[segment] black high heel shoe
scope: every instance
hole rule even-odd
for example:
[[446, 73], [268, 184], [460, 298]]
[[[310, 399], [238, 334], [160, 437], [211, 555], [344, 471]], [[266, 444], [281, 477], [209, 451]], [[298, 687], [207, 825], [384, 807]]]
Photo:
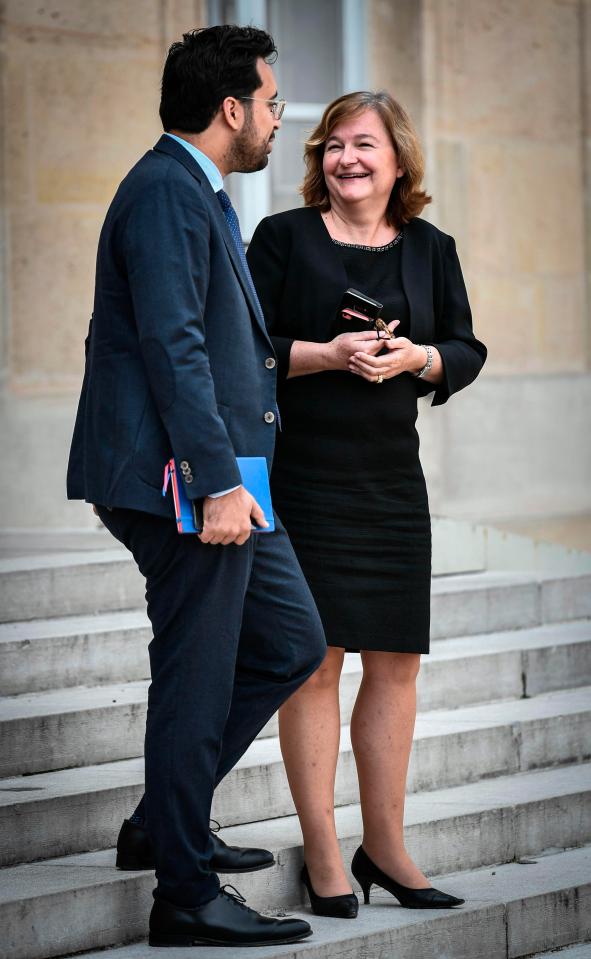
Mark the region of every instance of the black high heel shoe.
[[351, 868], [353, 874], [363, 891], [365, 904], [370, 903], [370, 890], [373, 883], [389, 892], [399, 901], [400, 905], [406, 908], [423, 909], [439, 909], [455, 907], [463, 904], [465, 900], [445, 893], [432, 887], [417, 889], [405, 886], [397, 882], [378, 868], [360, 846], [354, 856]]
[[329, 897], [321, 897], [316, 894], [312, 886], [307, 867], [304, 863], [300, 877], [307, 890], [309, 895], [312, 912], [316, 915], [338, 918], [353, 918], [357, 917], [359, 904], [357, 896], [353, 893], [340, 895]]

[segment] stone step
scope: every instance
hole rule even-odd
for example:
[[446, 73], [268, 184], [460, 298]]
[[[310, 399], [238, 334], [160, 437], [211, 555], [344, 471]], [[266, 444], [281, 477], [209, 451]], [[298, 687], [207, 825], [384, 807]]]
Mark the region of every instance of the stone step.
[[124, 610], [93, 615], [4, 623], [0, 624], [0, 697], [77, 686], [127, 682], [149, 678], [148, 645], [152, 637], [152, 630], [146, 614], [143, 610]]
[[557, 950], [552, 950], [551, 952], [537, 953], [530, 959], [590, 959], [591, 955], [591, 941], [587, 941], [564, 947]]
[[[0, 560], [0, 622], [43, 619], [126, 609], [144, 609], [144, 581], [124, 548], [110, 550], [82, 551], [33, 556], [19, 556]], [[433, 583], [433, 638], [539, 625], [543, 623], [591, 616], [591, 574], [559, 575], [511, 572], [477, 572], [435, 577]]]
[[[591, 689], [587, 687], [573, 691], [544, 694], [539, 697], [418, 714], [407, 789], [412, 792], [442, 788], [516, 772], [585, 760], [591, 753], [587, 728], [591, 714]], [[0, 848], [4, 864], [113, 845], [121, 820], [131, 812], [143, 792], [143, 762], [141, 758], [38, 775], [22, 776], [0, 780]], [[294, 810], [276, 736], [255, 741], [216, 791], [212, 815], [226, 825], [250, 822], [260, 809], [265, 819], [291, 815]], [[348, 727], [343, 729], [335, 798], [340, 807], [358, 801], [357, 780]]]
[[[501, 699], [534, 696], [544, 692], [591, 684], [591, 620], [569, 622], [549, 624], [528, 629], [502, 631], [438, 640], [432, 644], [430, 655], [422, 657], [418, 683], [418, 702], [420, 711], [451, 706], [461, 706]], [[458, 684], [458, 674], [462, 676], [463, 682]]]
[[[452, 874], [444, 878], [445, 889], [460, 896], [467, 881], [471, 892], [470, 900], [462, 908], [443, 912], [399, 909], [390, 895], [380, 890], [372, 895], [372, 905], [361, 907], [360, 916], [354, 922], [316, 917], [307, 910], [295, 914], [311, 922], [314, 933], [300, 945], [271, 948], [232, 949], [232, 959], [275, 959], [300, 956], [304, 959], [350, 959], [360, 957], [387, 959], [402, 956], [406, 959], [518, 959], [531, 955], [531, 950], [550, 947], [589, 937], [591, 933], [591, 850], [585, 849], [548, 855], [529, 866], [511, 863], [499, 867]], [[152, 952], [144, 942], [111, 951], [111, 959], [146, 959]], [[202, 959], [218, 959], [219, 949], [201, 946], [199, 954]], [[187, 950], [167, 949], [169, 959], [183, 959]], [[82, 959], [100, 959], [95, 951]]]
[[[75, 687], [0, 698], [0, 734], [4, 744], [0, 775], [10, 776], [106, 762], [143, 755], [148, 681], [93, 687]], [[436, 641], [429, 657], [424, 657], [418, 685], [419, 709], [425, 710], [524, 696], [591, 683], [591, 621], [577, 621], [522, 630]], [[360, 656], [351, 654], [346, 657], [341, 684], [341, 709], [343, 723], [349, 722], [361, 675]], [[121, 657], [124, 664], [129, 658], [126, 635], [123, 629], [108, 631], [109, 614], [104, 617], [98, 635], [112, 637], [111, 661], [118, 661], [120, 648], [125, 649]], [[277, 735], [277, 720], [275, 716], [262, 731], [259, 738]], [[134, 613], [125, 613], [131, 634]], [[462, 674], [461, 686], [456, 680]]]
[[431, 635], [434, 639], [531, 627], [537, 625], [591, 617], [591, 574], [567, 576], [554, 576], [550, 574], [513, 573], [489, 571], [465, 575], [435, 577], [432, 582], [432, 610]]
[[121, 547], [109, 550], [72, 552], [34, 556], [23, 556], [0, 560], [0, 621], [3, 622], [87, 614], [102, 611], [143, 608], [145, 591], [144, 581], [125, 548]]
[[[459, 708], [454, 710], [433, 710], [418, 715], [408, 778], [408, 792], [416, 792], [463, 784], [488, 777], [591, 759], [591, 743], [588, 732], [591, 715], [591, 687], [583, 687], [577, 690], [548, 693], [532, 698]], [[256, 740], [228, 777], [220, 784], [213, 805], [213, 817], [224, 823], [242, 823], [253, 820], [253, 810], [263, 809], [267, 818], [290, 815], [293, 809], [277, 738]], [[335, 792], [336, 805], [345, 805], [358, 800], [357, 777], [348, 727], [343, 727]]]
[[[386, 959], [401, 955], [408, 959], [505, 959], [588, 939], [591, 935], [591, 848], [585, 847], [499, 865], [473, 869], [462, 863], [463, 870], [437, 879], [437, 885], [468, 900], [462, 908], [447, 911], [409, 910], [401, 909], [391, 895], [373, 887], [370, 906], [361, 905], [359, 917], [353, 921], [337, 921], [311, 915], [307, 907], [298, 914], [310, 921], [315, 934], [301, 945], [230, 950], [233, 959], [243, 955], [247, 959], [305, 956], [311, 959], [351, 959], [358, 956]], [[146, 936], [153, 874], [117, 874], [101, 853], [4, 870], [0, 903], [5, 956], [15, 959], [45, 959], [76, 951], [97, 949]], [[251, 905], [257, 907], [256, 896], [247, 895], [252, 886], [264, 884], [271, 894], [285, 882], [286, 869], [276, 868], [241, 878], [239, 885]], [[144, 942], [111, 951], [109, 959], [146, 959], [154, 954]], [[219, 949], [202, 947], [198, 955], [204, 959], [218, 959]], [[186, 949], [167, 949], [166, 957], [185, 959]], [[283, 909], [259, 902], [258, 907], [274, 913]], [[104, 953], [92, 953], [85, 958], [99, 959]]]
[[[143, 610], [125, 610], [85, 616], [74, 616], [40, 620], [0, 623], [0, 696], [11, 696], [81, 685], [118, 684], [149, 678], [149, 664], [147, 647], [152, 635], [147, 615]], [[500, 661], [501, 654], [507, 660], [512, 677], [510, 692], [490, 693], [486, 698], [498, 698], [504, 695], [519, 695], [519, 677], [515, 671], [516, 659], [520, 654], [516, 646], [516, 631], [512, 628], [506, 632], [460, 637], [456, 643], [457, 649], [482, 653], [488, 634], [498, 662], [490, 662], [490, 672], [484, 682], [489, 682], [491, 673], [504, 670]], [[525, 649], [524, 644], [552, 645], [554, 634], [558, 641], [570, 629], [570, 624], [552, 624], [520, 630], [518, 648]], [[552, 679], [560, 673], [553, 659], [552, 669], [542, 662], [540, 675], [546, 674], [544, 688], [560, 688], [560, 681]], [[423, 657], [423, 675], [442, 649], [439, 642], [434, 643], [431, 657]], [[463, 694], [472, 695], [472, 682], [456, 692], [462, 702], [475, 700], [462, 698]], [[573, 623], [575, 629], [591, 629], [591, 624], [585, 624]], [[571, 672], [576, 675], [579, 664], [573, 665]], [[527, 672], [528, 663], [524, 661], [523, 666]], [[562, 685], [572, 685], [568, 679]]]
[[[468, 521], [433, 516], [431, 521], [433, 544], [433, 570], [435, 575], [479, 571], [491, 567], [487, 562], [488, 537], [500, 532], [494, 528], [481, 526]], [[10, 529], [4, 528], [0, 530], [0, 558], [10, 558], [103, 550], [111, 550], [119, 545], [101, 523], [97, 528], [61, 529]], [[570, 572], [575, 566], [565, 564], [563, 555], [564, 549], [554, 543], [552, 569]], [[511, 569], [535, 569], [536, 565], [518, 565], [512, 564]], [[512, 540], [520, 540], [525, 537], [512, 536]], [[529, 561], [532, 553], [525, 553]], [[577, 572], [583, 571], [580, 567], [576, 567]], [[521, 546], [520, 555], [524, 552]], [[504, 536], [510, 535], [503, 531]]]
[[7, 776], [75, 767], [86, 764], [96, 764], [143, 754], [143, 734], [146, 719], [147, 681], [107, 686], [79, 687], [3, 698], [0, 702], [0, 734], [4, 744], [0, 765], [0, 775]]

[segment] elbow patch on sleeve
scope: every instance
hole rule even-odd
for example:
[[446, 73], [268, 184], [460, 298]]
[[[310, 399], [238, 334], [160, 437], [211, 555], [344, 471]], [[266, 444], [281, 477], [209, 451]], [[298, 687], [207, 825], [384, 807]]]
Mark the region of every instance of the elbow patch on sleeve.
[[148, 372], [148, 376], [158, 411], [162, 414], [173, 404], [176, 398], [176, 378], [174, 369], [167, 351], [158, 339], [151, 337], [141, 340], [141, 351]]

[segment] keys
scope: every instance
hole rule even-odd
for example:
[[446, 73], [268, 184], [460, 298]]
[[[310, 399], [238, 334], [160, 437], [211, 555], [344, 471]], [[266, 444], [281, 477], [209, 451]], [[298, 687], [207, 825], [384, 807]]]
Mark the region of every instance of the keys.
[[394, 334], [389, 328], [385, 322], [382, 318], [377, 318], [374, 323], [374, 327], [378, 332], [378, 338], [380, 338], [380, 334], [384, 333], [387, 338], [394, 338]]

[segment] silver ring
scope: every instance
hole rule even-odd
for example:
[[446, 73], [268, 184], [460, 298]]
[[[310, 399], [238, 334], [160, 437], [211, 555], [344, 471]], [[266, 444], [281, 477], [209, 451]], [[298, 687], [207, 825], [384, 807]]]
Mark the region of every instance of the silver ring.
[[384, 376], [381, 374], [379, 374], [376, 383], [378, 384], [382, 384], [384, 380]]

